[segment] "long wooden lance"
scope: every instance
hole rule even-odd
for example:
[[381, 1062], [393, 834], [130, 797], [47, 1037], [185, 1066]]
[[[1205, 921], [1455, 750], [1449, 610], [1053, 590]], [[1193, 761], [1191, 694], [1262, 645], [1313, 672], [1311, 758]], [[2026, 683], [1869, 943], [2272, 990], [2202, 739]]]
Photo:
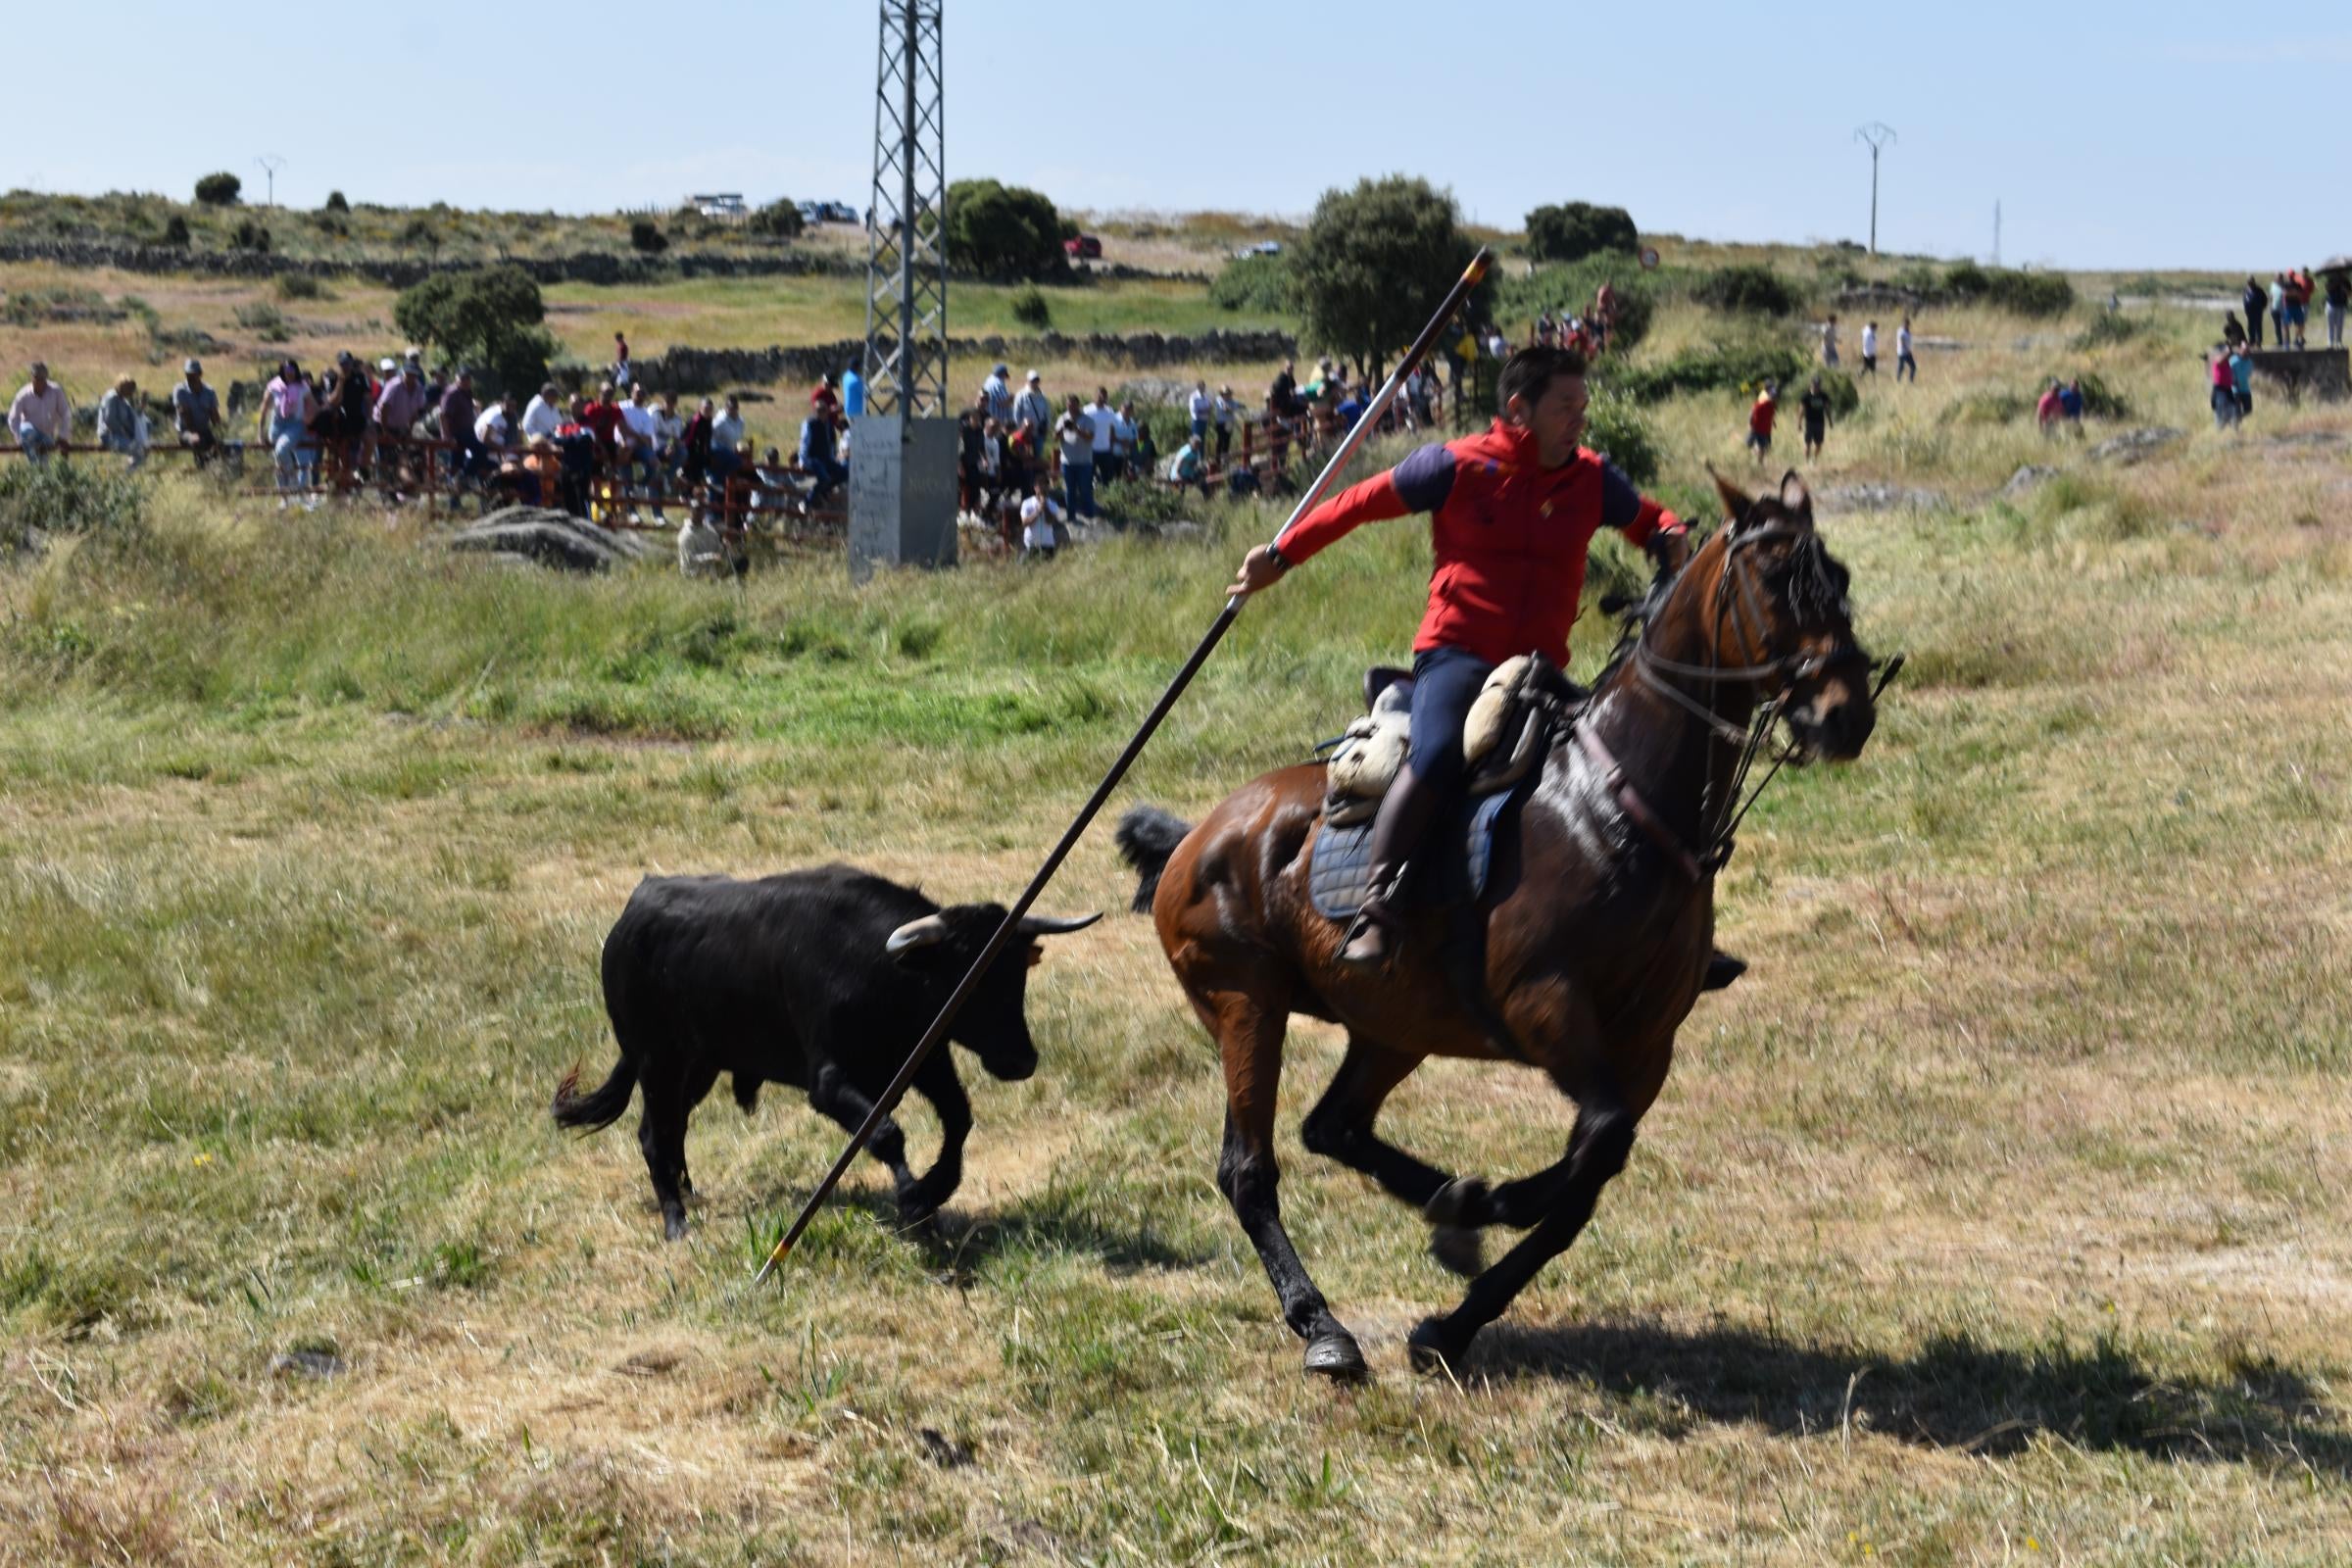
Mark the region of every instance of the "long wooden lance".
[[[959, 1011], [1141, 752], [1238, 617], [1245, 600], [1238, 595], [1231, 597], [1004, 917], [904, 1063], [758, 1272], [754, 1284], [761, 1283], [789, 1254], [828, 1196], [900, 1100], [920, 1068], [946, 1037]], [[1314, 482], [1306, 489], [1273, 541], [1277, 548], [1339, 476], [1413, 372], [1430, 355], [1448, 324], [1492, 269], [1492, 253], [1482, 247], [1370, 404], [1350, 427]]]

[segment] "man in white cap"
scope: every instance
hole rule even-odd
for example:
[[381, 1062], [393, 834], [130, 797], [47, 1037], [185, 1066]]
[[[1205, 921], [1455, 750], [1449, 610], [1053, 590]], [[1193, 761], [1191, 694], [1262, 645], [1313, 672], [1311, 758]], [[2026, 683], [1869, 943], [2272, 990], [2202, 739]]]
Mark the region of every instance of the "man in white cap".
[[1046, 449], [1044, 443], [1047, 432], [1054, 417], [1053, 407], [1043, 390], [1041, 373], [1033, 368], [1027, 374], [1025, 390], [1014, 402], [1012, 416], [1014, 422], [1029, 428], [1033, 451], [1042, 455]]
[[217, 394], [203, 382], [203, 368], [198, 360], [191, 358], [183, 363], [183, 383], [173, 388], [172, 400], [175, 434], [181, 446], [191, 449], [198, 467], [205, 466], [219, 449], [218, 435], [219, 404]]
[[30, 382], [16, 394], [8, 413], [8, 427], [28, 459], [35, 463], [45, 463], [51, 451], [69, 451], [71, 409], [62, 387], [49, 379], [47, 364], [35, 361], [30, 368]]

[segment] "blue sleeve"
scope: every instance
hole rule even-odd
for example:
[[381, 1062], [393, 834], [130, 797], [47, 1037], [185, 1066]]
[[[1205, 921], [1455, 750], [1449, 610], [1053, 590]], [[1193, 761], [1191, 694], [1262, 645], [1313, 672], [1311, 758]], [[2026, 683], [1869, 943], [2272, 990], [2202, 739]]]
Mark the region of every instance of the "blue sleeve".
[[1602, 499], [1602, 526], [1611, 529], [1622, 529], [1635, 521], [1641, 512], [1642, 498], [1636, 487], [1615, 464], [1603, 461], [1601, 475]]
[[1454, 455], [1447, 446], [1433, 444], [1417, 449], [1393, 470], [1393, 483], [1409, 513], [1432, 513], [1442, 508], [1448, 496], [1455, 472]]

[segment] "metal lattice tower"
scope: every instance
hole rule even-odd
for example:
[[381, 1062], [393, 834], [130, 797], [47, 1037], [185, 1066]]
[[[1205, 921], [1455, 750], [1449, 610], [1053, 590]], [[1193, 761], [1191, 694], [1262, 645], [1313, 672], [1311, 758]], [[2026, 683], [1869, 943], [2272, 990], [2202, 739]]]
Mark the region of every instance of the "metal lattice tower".
[[884, 0], [880, 13], [873, 181], [868, 215], [868, 293], [864, 361], [868, 412], [914, 417], [948, 413], [942, 24], [940, 0]]

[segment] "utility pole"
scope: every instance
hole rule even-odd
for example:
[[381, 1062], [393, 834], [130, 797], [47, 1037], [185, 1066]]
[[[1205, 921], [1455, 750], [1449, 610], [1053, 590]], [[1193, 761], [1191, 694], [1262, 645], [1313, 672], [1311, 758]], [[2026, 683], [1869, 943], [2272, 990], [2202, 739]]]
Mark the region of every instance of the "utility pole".
[[1882, 122], [1874, 122], [1855, 130], [1855, 139], [1869, 146], [1872, 156], [1870, 254], [1875, 260], [1878, 253], [1877, 238], [1878, 199], [1880, 155], [1884, 147], [1898, 140], [1895, 130]]
[[256, 164], [265, 170], [268, 181], [268, 192], [267, 205], [274, 208], [274, 173], [286, 165], [286, 160], [279, 155], [271, 154], [264, 154], [255, 159]]

